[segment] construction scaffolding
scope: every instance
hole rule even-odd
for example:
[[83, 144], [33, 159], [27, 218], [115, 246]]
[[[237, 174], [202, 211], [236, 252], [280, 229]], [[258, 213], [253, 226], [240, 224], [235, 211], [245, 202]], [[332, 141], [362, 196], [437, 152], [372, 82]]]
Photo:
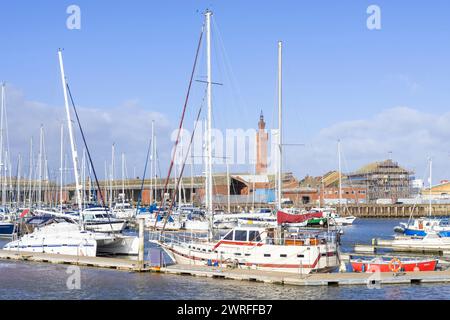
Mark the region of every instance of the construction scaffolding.
[[348, 174], [347, 178], [350, 183], [355, 186], [365, 187], [367, 195], [367, 202], [372, 203], [382, 199], [389, 200], [393, 203], [397, 203], [398, 199], [409, 198], [412, 194], [412, 181], [414, 172], [405, 169], [399, 166], [399, 164], [390, 159], [383, 161], [370, 164], [358, 170], [357, 172]]

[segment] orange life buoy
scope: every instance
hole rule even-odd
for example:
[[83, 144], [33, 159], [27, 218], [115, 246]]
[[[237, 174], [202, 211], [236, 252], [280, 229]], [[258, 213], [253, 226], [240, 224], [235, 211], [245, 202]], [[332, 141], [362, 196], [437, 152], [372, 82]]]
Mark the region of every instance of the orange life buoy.
[[397, 258], [393, 258], [389, 263], [389, 269], [393, 272], [398, 272], [402, 268], [402, 264], [400, 260]]

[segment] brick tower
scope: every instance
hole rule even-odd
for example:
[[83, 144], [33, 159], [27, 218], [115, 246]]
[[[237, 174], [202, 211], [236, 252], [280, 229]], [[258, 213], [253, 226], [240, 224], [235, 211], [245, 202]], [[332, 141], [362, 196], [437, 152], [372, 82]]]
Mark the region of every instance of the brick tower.
[[267, 163], [268, 151], [267, 153], [268, 145], [268, 134], [265, 129], [266, 125], [264, 118], [263, 112], [261, 110], [260, 120], [258, 124], [258, 131], [256, 137], [257, 151], [256, 174], [260, 175], [267, 174]]

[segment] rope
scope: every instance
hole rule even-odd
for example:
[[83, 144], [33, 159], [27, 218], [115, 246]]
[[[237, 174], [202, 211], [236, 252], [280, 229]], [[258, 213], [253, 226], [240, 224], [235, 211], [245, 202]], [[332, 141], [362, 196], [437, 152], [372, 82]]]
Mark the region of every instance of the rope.
[[165, 203], [164, 199], [164, 195], [166, 194], [171, 174], [173, 169], [176, 152], [180, 139], [181, 131], [186, 113], [188, 103], [195, 74], [199, 54], [203, 37], [204, 27], [202, 27], [200, 38], [198, 44], [194, 63], [191, 75], [187, 92], [184, 104], [182, 115], [180, 121], [179, 128], [175, 145], [174, 152], [172, 156], [170, 165], [165, 183], [164, 187], [164, 191], [162, 196], [163, 198], [155, 220], [154, 228], [156, 228], [157, 223], [160, 212]]
[[100, 194], [100, 198], [102, 207], [105, 209], [105, 212], [112, 230], [113, 230], [110, 217], [106, 209], [106, 207], [103, 195], [100, 186], [96, 172], [93, 163], [90, 151], [85, 138], [84, 132], [81, 126], [81, 124], [75, 104], [73, 99], [69, 85], [67, 83], [67, 87], [72, 106], [73, 106], [74, 111], [81, 134], [86, 150], [92, 170], [98, 190]]

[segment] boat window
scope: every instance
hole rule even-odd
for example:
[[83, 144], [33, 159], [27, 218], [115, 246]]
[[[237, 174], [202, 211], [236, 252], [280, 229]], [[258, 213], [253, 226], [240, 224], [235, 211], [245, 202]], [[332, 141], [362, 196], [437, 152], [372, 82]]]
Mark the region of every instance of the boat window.
[[260, 235], [258, 231], [249, 231], [249, 241], [254, 242], [260, 242], [261, 240], [261, 239]]
[[304, 255], [302, 254], [298, 254], [297, 257], [300, 258], [304, 258]]
[[287, 254], [280, 254], [280, 257], [283, 258], [287, 258]]
[[271, 254], [264, 254], [264, 257], [271, 257]]
[[222, 239], [225, 240], [233, 240], [233, 231], [231, 231]]
[[235, 230], [234, 239], [236, 241], [247, 241], [247, 230]]

